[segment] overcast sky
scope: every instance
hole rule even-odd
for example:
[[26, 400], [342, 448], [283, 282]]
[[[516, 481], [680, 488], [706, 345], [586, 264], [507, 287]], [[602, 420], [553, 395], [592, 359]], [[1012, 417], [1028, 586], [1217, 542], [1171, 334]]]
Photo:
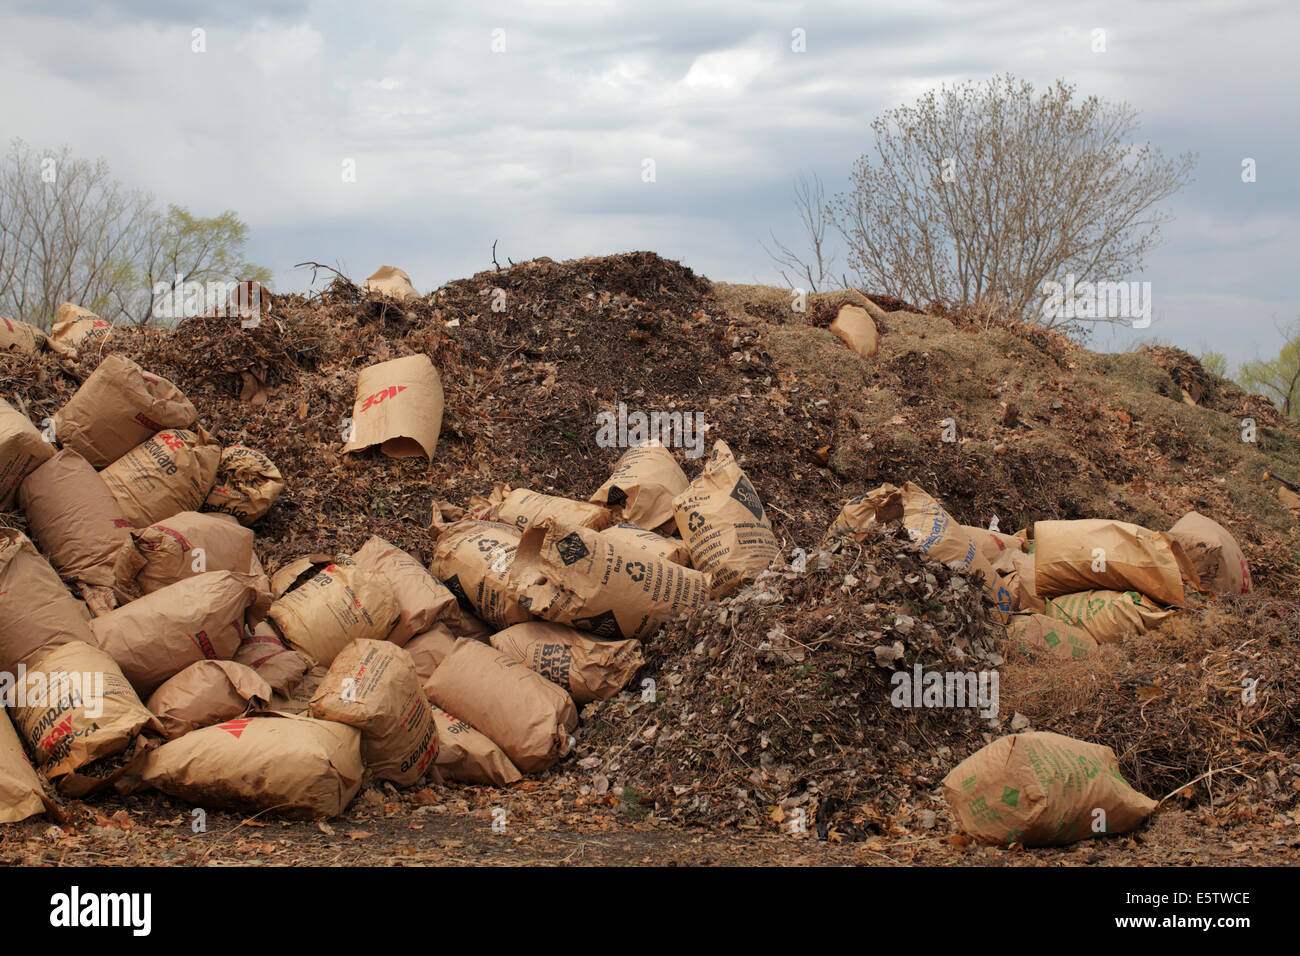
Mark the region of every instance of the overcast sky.
[[[1300, 6], [1286, 2], [891, 2], [887, 3], [683, 2], [534, 2], [470, 4], [262, 2], [14, 0], [0, 42], [0, 133], [44, 149], [66, 142], [78, 156], [105, 156], [118, 178], [207, 216], [232, 207], [250, 226], [249, 258], [274, 270], [276, 290], [302, 289], [310, 275], [292, 264], [314, 258], [362, 279], [382, 263], [404, 267], [421, 292], [488, 267], [494, 238], [502, 261], [651, 249], [715, 280], [775, 283], [778, 274], [758, 243], [770, 227], [793, 241], [797, 234], [789, 190], [799, 171], [817, 171], [832, 191], [845, 187], [853, 160], [871, 148], [869, 121], [934, 86], [1010, 72], [1042, 86], [1062, 76], [1087, 94], [1128, 101], [1142, 113], [1144, 134], [1167, 155], [1199, 153], [1194, 180], [1167, 208], [1176, 216], [1139, 279], [1152, 282], [1155, 322], [1146, 333], [1125, 329], [1094, 344], [1119, 348], [1152, 333], [1195, 352], [1218, 348], [1234, 362], [1277, 352], [1277, 325], [1300, 315], [1300, 57]], [[1256, 159], [1257, 182], [1242, 183], [1241, 162]], [[1105, 30], [1105, 52], [1093, 52], [1093, 31]], [[655, 182], [642, 182], [645, 158], [655, 162]], [[806, 52], [791, 50], [796, 28], [806, 35]], [[343, 163], [355, 160], [355, 182], [344, 182]], [[205, 52], [194, 52], [196, 29], [204, 31]]]

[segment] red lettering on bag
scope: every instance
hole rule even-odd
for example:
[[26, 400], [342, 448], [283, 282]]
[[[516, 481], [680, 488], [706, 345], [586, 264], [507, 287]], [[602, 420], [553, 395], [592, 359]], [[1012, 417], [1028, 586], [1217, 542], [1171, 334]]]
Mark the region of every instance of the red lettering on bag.
[[159, 524], [154, 524], [154, 528], [174, 538], [181, 546], [182, 553], [189, 551], [191, 546], [185, 537], [180, 533], [175, 530]]
[[201, 630], [190, 636], [203, 654], [208, 659], [215, 659], [217, 655], [207, 635], [205, 630]]
[[68, 714], [58, 725], [51, 729], [50, 733], [46, 737], [41, 740], [41, 749], [50, 750], [57, 741], [71, 733], [72, 729], [72, 715]]
[[407, 386], [392, 386], [375, 393], [367, 397], [364, 401], [359, 411], [365, 411], [374, 405], [381, 403], [387, 399], [395, 396], [408, 387]]

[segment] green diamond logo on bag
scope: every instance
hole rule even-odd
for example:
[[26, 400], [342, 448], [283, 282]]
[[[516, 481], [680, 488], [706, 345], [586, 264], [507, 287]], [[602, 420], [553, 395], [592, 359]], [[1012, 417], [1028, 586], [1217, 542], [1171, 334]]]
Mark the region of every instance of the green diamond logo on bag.
[[625, 492], [617, 486], [612, 486], [609, 490], [607, 497], [607, 504], [612, 507], [624, 505], [628, 500]]
[[579, 534], [575, 531], [556, 542], [556, 549], [566, 567], [586, 557], [590, 553]]
[[731, 496], [743, 505], [759, 520], [763, 520], [763, 507], [756, 491], [746, 476], [742, 476], [731, 493]]
[[1013, 808], [1017, 806], [1019, 801], [1020, 791], [1007, 785], [1001, 797], [1001, 802], [1008, 806]]
[[584, 618], [575, 619], [574, 626], [580, 629], [587, 630], [601, 637], [612, 639], [623, 639], [623, 635], [614, 614], [610, 609], [600, 614]]
[[1061, 640], [1056, 633], [1053, 631], [1044, 635], [1044, 642], [1049, 648], [1053, 648], [1060, 644]]

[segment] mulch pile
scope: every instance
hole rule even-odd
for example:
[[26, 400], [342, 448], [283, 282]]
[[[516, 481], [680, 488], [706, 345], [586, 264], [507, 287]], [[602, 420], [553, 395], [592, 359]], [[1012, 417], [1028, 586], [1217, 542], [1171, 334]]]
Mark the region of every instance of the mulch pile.
[[773, 570], [695, 618], [672, 626], [647, 648], [647, 669], [655, 684], [587, 708], [583, 751], [593, 754], [580, 762], [598, 789], [606, 785], [654, 802], [660, 815], [678, 822], [756, 828], [786, 821], [802, 808], [807, 827], [856, 837], [888, 831], [885, 820], [925, 805], [956, 754], [984, 745], [990, 724], [978, 711], [910, 709], [891, 705], [891, 677], [897, 672], [990, 670], [1003, 661], [983, 611], [979, 586], [919, 554], [905, 534], [896, 530], [865, 542], [834, 541], [806, 556], [806, 569]]
[[[934, 793], [943, 774], [965, 755], [1001, 732], [974, 711], [905, 710], [889, 705], [889, 674], [912, 665], [976, 670], [1002, 662], [999, 634], [980, 611], [978, 589], [946, 569], [920, 559], [905, 539], [870, 539], [865, 545], [822, 541], [833, 516], [848, 497], [886, 482], [917, 481], [966, 524], [1001, 516], [1004, 531], [1044, 518], [1112, 517], [1167, 525], [1190, 507], [1200, 507], [1238, 533], [1265, 597], [1283, 595], [1299, 581], [1294, 541], [1269, 529], [1216, 478], [1224, 468], [1197, 450], [1198, 435], [1171, 438], [1139, 414], [1107, 403], [1108, 360], [1058, 335], [933, 315], [916, 329], [907, 304], [873, 296], [889, 313], [884, 346], [874, 362], [861, 362], [821, 328], [834, 316], [822, 301], [795, 317], [766, 301], [725, 309], [709, 281], [648, 251], [559, 263], [544, 259], [483, 272], [401, 305], [366, 294], [345, 278], [310, 297], [285, 295], [258, 328], [243, 329], [236, 318], [188, 319], [173, 330], [121, 329], [77, 360], [46, 354], [0, 356], [0, 392], [37, 422], [53, 415], [108, 352], [121, 352], [176, 383], [200, 409], [200, 424], [226, 442], [265, 451], [289, 487], [254, 531], [268, 571], [304, 553], [350, 551], [376, 533], [427, 563], [434, 548], [427, 532], [435, 499], [462, 503], [500, 482], [585, 500], [604, 481], [621, 451], [594, 443], [597, 414], [625, 402], [631, 408], [704, 412], [709, 442], [722, 437], [735, 451], [765, 504], [788, 561], [801, 548], [809, 564], [803, 573], [775, 570], [697, 619], [670, 626], [648, 648], [645, 675], [655, 681], [655, 701], [641, 701], [640, 677], [621, 696], [585, 709], [577, 761], [551, 772], [576, 775], [657, 817], [746, 828], [781, 826], [801, 806], [821, 835], [862, 836], [885, 818], [943, 809]], [[1218, 694], [1266, 652], [1280, 680], [1300, 636], [1279, 623], [1265, 647], [1240, 647], [1250, 608], [1221, 604], [1223, 641], [1193, 666], [1185, 656], [1142, 660], [1144, 643], [1097, 682], [1095, 695], [1053, 714], [1051, 696], [1023, 697], [1037, 729], [1055, 729], [1114, 746], [1131, 781], [1149, 792], [1181, 786], [1205, 771], [1203, 755], [1258, 770], [1263, 759], [1284, 775], [1278, 788], [1294, 802], [1297, 756], [1295, 693], [1235, 724]], [[360, 368], [413, 353], [430, 356], [448, 398], [435, 461], [339, 454]], [[1277, 447], [1300, 448], [1299, 433], [1262, 402], [1208, 376], [1191, 355], [1152, 348], [1143, 360], [1173, 391], [1145, 397], [1182, 405], [1181, 390], [1224, 417], [1224, 429], [1248, 414], [1272, 430]], [[958, 341], [1049, 375], [1027, 387], [949, 348]], [[962, 440], [956, 447], [937, 440], [941, 422], [958, 410]]]

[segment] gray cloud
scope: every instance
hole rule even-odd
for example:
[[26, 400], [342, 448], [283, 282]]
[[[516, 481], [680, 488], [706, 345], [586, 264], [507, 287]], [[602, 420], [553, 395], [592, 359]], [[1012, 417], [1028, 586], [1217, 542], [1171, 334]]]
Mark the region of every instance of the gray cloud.
[[[854, 159], [871, 148], [870, 120], [941, 82], [977, 81], [1006, 70], [1044, 85], [1062, 75], [1088, 94], [1129, 101], [1142, 111], [1145, 134], [1171, 156], [1190, 149], [1201, 155], [1195, 182], [1169, 206], [1176, 217], [1140, 277], [1153, 283], [1158, 321], [1150, 331], [1195, 350], [1207, 344], [1240, 361], [1276, 346], [1275, 320], [1300, 313], [1290, 267], [1300, 253], [1300, 188], [1290, 174], [1300, 154], [1299, 66], [1288, 48], [1300, 18], [1283, 3], [1258, 3], [1244, 11], [1219, 5], [1102, 3], [1084, 12], [1074, 3], [809, 4], [774, 2], [611, 4], [521, 2], [492, 8], [397, 2], [347, 8], [291, 2], [210, 6], [189, 0], [179, 4], [96, 2], [89, 17], [62, 2], [20, 5], [0, 43], [0, 80], [7, 91], [0, 134], [107, 157], [120, 178], [205, 214], [233, 207], [251, 224], [251, 255], [274, 269], [279, 288], [300, 288], [306, 280], [291, 264], [308, 258], [343, 263], [358, 277], [385, 261], [405, 267], [422, 289], [486, 267], [494, 238], [505, 255], [566, 257], [650, 247], [716, 279], [776, 281], [776, 272], [757, 243], [772, 229], [795, 240], [789, 185], [801, 169], [819, 171], [830, 190], [844, 188]], [[1241, 183], [1240, 161], [1256, 158], [1260, 180]], [[190, 30], [207, 29], [207, 52], [192, 53]], [[807, 53], [791, 51], [791, 30], [806, 30]], [[1106, 30], [1106, 52], [1091, 51], [1092, 29]], [[341, 163], [355, 160], [357, 182], [342, 182]], [[655, 160], [656, 182], [640, 179], [646, 158]], [[505, 52], [491, 51], [495, 29], [504, 30]], [[1128, 346], [1137, 333], [1121, 331], [1111, 347]]]

